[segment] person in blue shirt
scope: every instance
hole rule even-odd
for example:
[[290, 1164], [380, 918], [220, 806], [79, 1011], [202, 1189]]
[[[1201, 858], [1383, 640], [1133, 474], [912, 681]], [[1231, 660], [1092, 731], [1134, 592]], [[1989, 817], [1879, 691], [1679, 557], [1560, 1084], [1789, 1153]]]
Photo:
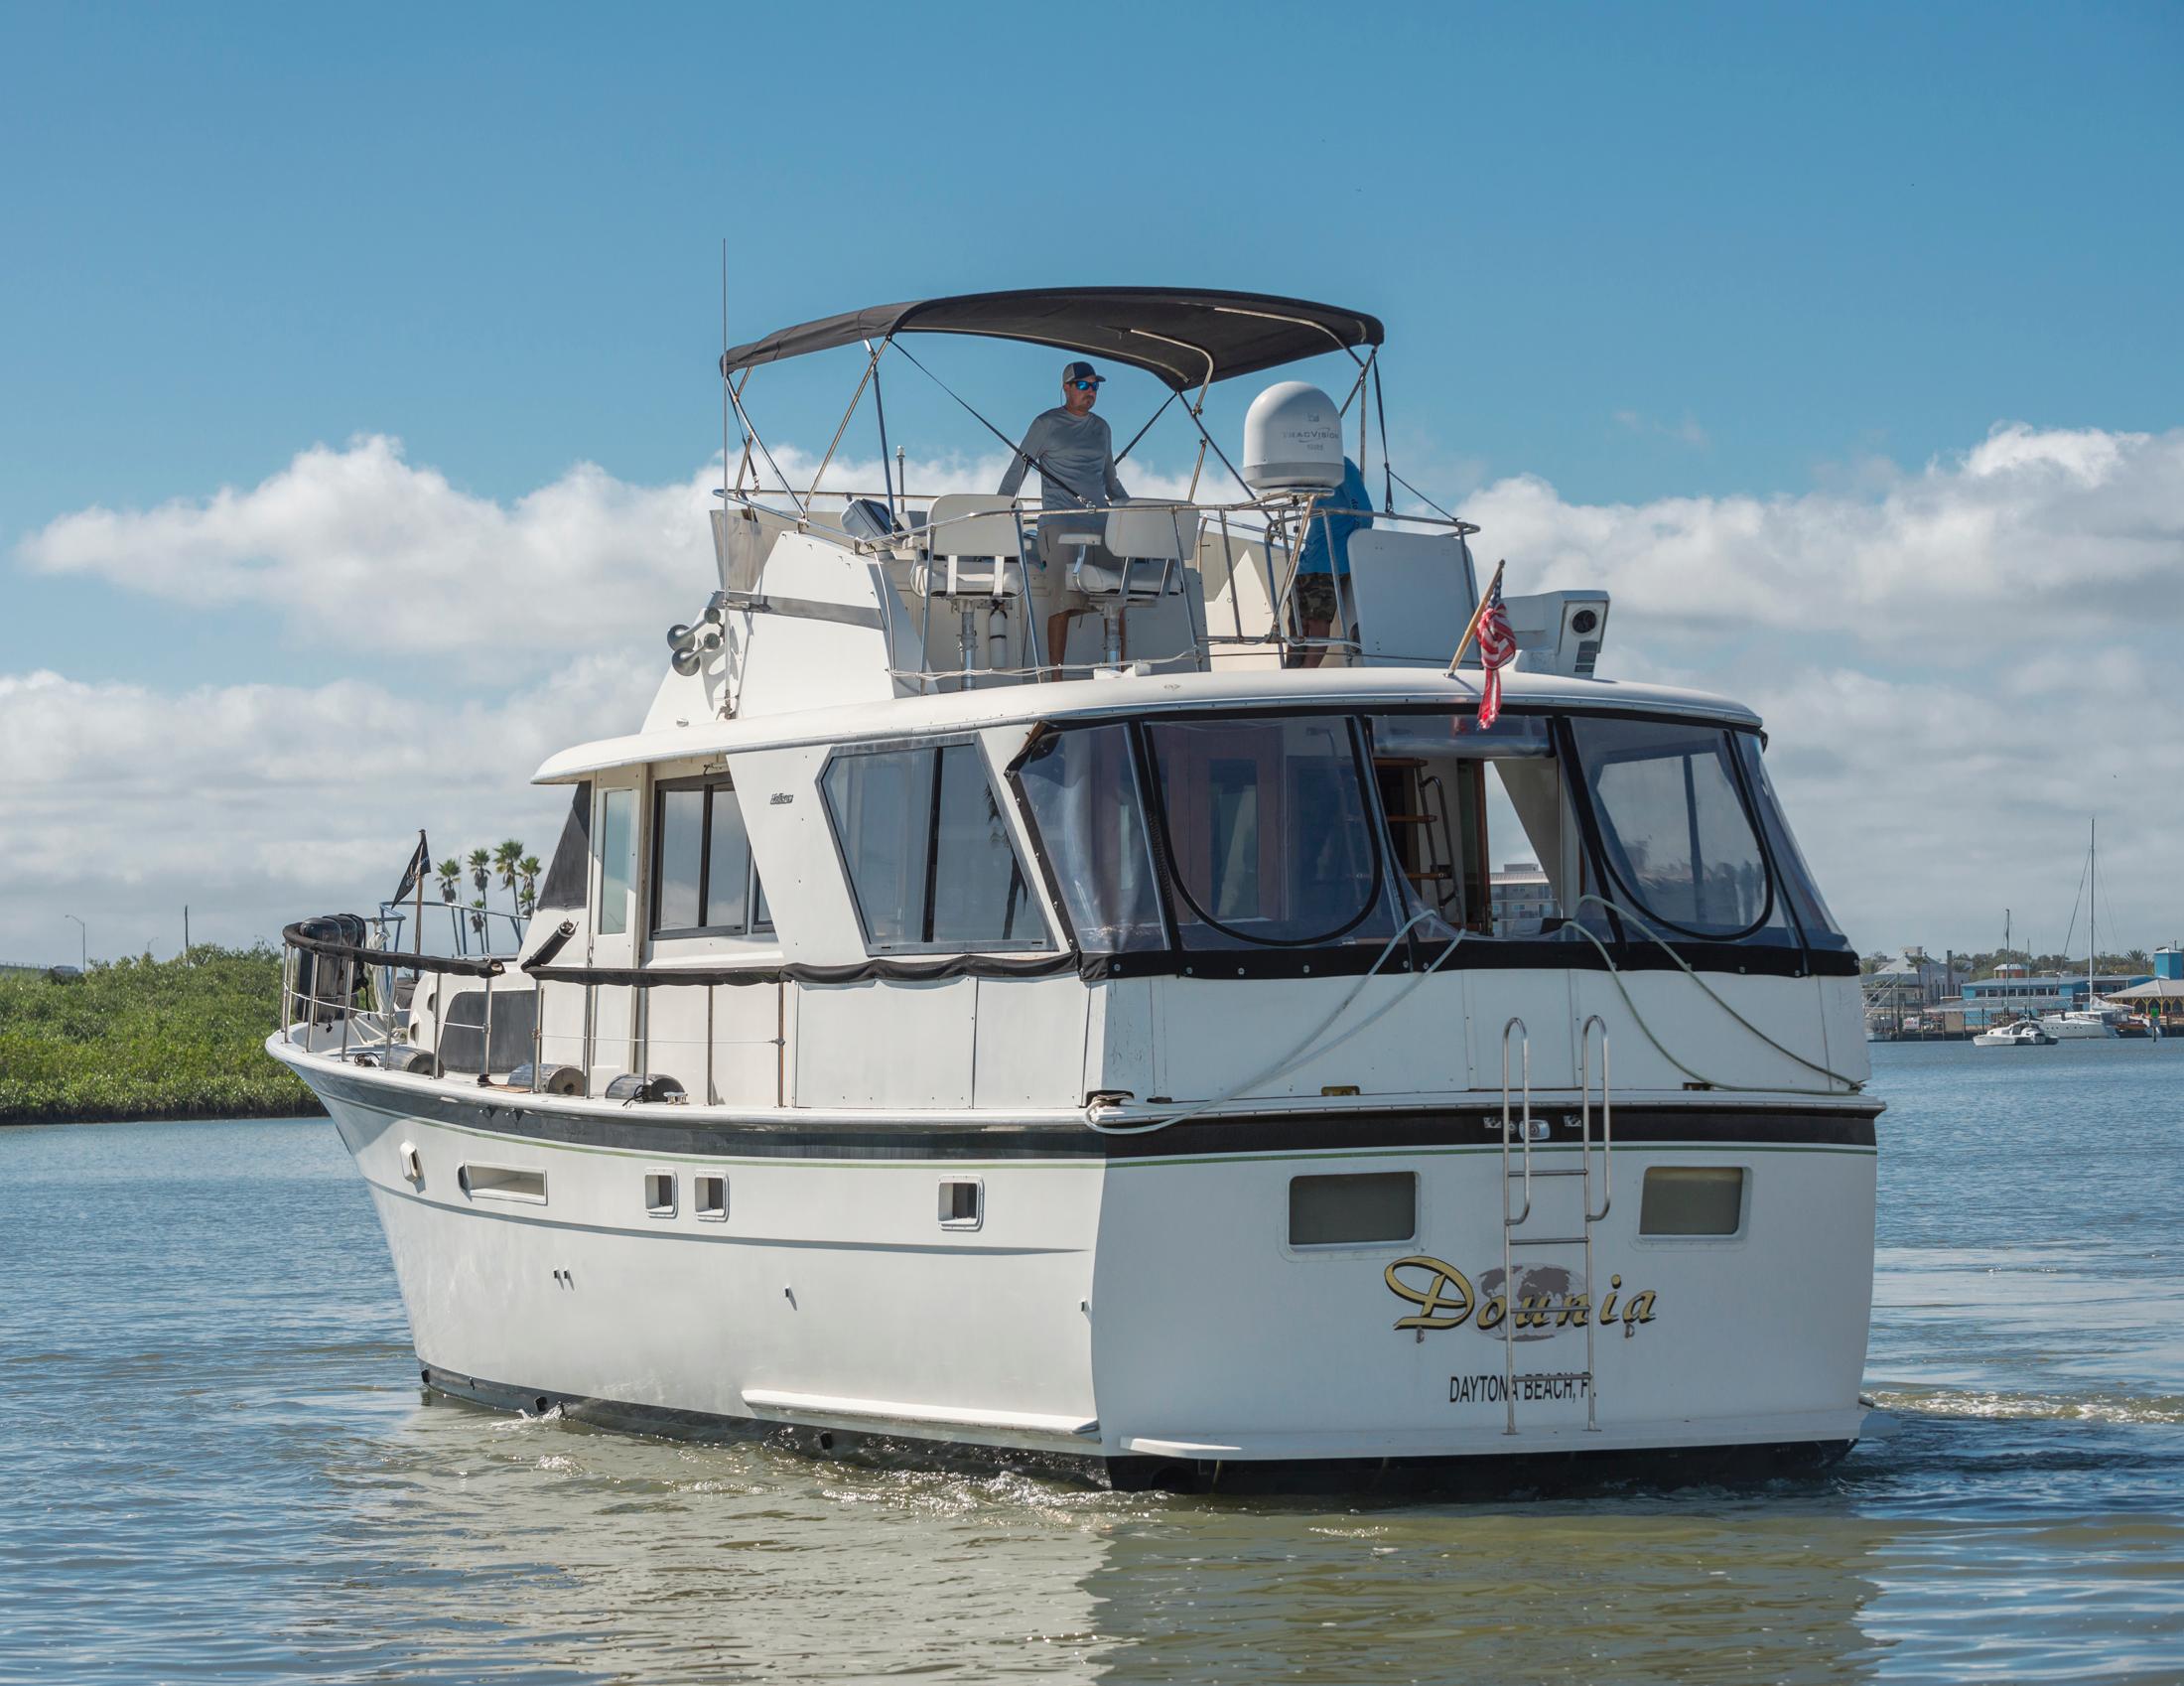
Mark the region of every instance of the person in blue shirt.
[[[1293, 597], [1304, 639], [1327, 639], [1339, 620], [1353, 640], [1357, 634], [1349, 578], [1348, 543], [1352, 533], [1373, 526], [1370, 495], [1358, 464], [1345, 455], [1341, 487], [1317, 497], [1310, 507], [1305, 538], [1301, 546]], [[1322, 663], [1328, 651], [1323, 644], [1303, 650], [1299, 665], [1313, 667]]]

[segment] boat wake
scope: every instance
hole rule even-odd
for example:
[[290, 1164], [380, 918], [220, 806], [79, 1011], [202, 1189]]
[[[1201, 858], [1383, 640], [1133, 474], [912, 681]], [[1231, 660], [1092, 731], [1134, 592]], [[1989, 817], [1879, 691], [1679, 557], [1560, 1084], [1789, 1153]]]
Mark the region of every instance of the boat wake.
[[1875, 1391], [1869, 1397], [1874, 1405], [1899, 1417], [1917, 1416], [1999, 1421], [2080, 1421], [2104, 1424], [2184, 1424], [2184, 1396], [2098, 1392], [2078, 1394], [2046, 1392], [1983, 1391], [1937, 1388], [1913, 1388]]

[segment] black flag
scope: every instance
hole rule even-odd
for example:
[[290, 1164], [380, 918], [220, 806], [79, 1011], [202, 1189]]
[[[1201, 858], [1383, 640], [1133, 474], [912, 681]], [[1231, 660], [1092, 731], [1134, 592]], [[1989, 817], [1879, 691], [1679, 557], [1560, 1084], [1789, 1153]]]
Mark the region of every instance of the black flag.
[[403, 901], [431, 870], [429, 849], [425, 834], [421, 830], [418, 843], [404, 871], [400, 882], [390, 901], [397, 903]]

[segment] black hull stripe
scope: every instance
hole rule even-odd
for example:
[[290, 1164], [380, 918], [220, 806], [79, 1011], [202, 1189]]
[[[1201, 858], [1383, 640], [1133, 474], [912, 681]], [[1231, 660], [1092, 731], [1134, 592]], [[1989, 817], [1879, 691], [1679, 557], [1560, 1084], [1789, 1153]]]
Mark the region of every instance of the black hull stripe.
[[[846, 1160], [1074, 1160], [1128, 1163], [1313, 1153], [1499, 1148], [1501, 1134], [1499, 1100], [1366, 1112], [1328, 1112], [1190, 1121], [1165, 1130], [1136, 1135], [1102, 1134], [1078, 1122], [925, 1126], [912, 1122], [850, 1126], [801, 1121], [791, 1112], [778, 1122], [660, 1118], [657, 1109], [621, 1108], [583, 1112], [532, 1110], [484, 1091], [454, 1093], [307, 1065], [301, 1072], [322, 1097], [392, 1117], [411, 1117], [482, 1133], [582, 1148], [691, 1157]], [[1877, 1103], [1857, 1100], [1837, 1108], [1707, 1108], [1685, 1105], [1618, 1105], [1613, 1112], [1614, 1141], [1619, 1147], [1679, 1144], [1777, 1149], [1872, 1150]], [[1574, 1110], [1537, 1110], [1549, 1125], [1546, 1147], [1573, 1147], [1581, 1139]]]
[[1387, 1459], [1212, 1460], [1102, 1456], [986, 1447], [960, 1442], [807, 1426], [567, 1395], [546, 1389], [525, 1389], [427, 1367], [421, 1374], [427, 1391], [497, 1409], [536, 1413], [558, 1408], [566, 1418], [619, 1431], [698, 1441], [762, 1441], [815, 1458], [841, 1458], [877, 1467], [1006, 1469], [1117, 1489], [1282, 1493], [1411, 1494], [1423, 1492], [1484, 1496], [1580, 1490], [1612, 1482], [1664, 1489], [1693, 1484], [1767, 1480], [1825, 1470], [1841, 1460], [1855, 1443], [1843, 1440], [1587, 1452], [1534, 1449], [1505, 1453]]

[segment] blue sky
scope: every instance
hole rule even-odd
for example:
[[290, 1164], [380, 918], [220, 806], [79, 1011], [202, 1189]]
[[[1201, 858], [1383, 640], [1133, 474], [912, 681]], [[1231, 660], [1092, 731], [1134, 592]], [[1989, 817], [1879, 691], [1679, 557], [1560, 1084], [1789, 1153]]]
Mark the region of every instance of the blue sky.
[[[23, 541], [79, 509], [142, 509], [259, 486], [313, 446], [384, 434], [462, 493], [506, 507], [586, 462], [630, 488], [687, 482], [719, 443], [720, 240], [730, 241], [733, 336], [887, 298], [1062, 281], [1159, 281], [1262, 289], [1360, 305], [1390, 323], [1389, 417], [1406, 474], [1449, 497], [1534, 476], [1572, 508], [1862, 494], [1878, 462], [1905, 476], [1976, 449], [1997, 425], [2160, 438], [2178, 427], [2184, 349], [2176, 308], [2184, 10], [2163, 6], [1251, 9], [1122, 6], [1083, 8], [8, 8], [0, 35], [0, 671], [170, 693], [259, 679], [302, 687], [374, 669], [305, 638], [280, 600], [132, 591], [125, 576], [31, 565]], [[777, 437], [823, 446], [837, 383], [785, 380], [759, 388]], [[933, 395], [897, 386], [888, 399], [914, 449], [980, 451], [981, 437]], [[1003, 414], [1047, 401], [1043, 352], [959, 360]], [[391, 647], [383, 671], [479, 702], [520, 679]], [[1848, 660], [1856, 629], [1770, 644], [1767, 659]], [[1864, 669], [1900, 685], [1922, 660], [1874, 650]]]

